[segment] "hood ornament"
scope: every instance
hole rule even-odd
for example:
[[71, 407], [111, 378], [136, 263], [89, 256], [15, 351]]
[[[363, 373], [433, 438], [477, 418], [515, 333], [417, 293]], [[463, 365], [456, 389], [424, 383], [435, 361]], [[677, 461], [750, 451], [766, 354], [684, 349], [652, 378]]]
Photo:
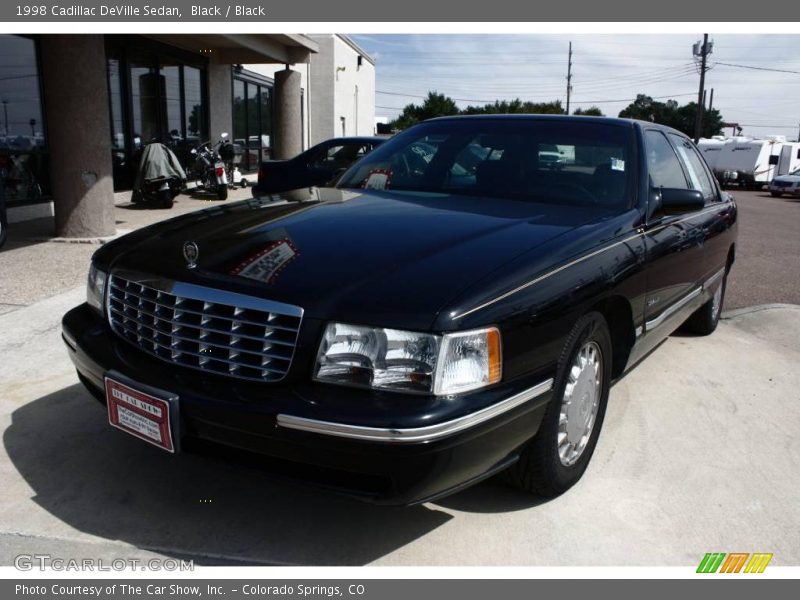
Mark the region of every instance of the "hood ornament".
[[187, 268], [192, 269], [197, 266], [197, 261], [199, 254], [199, 247], [194, 241], [188, 241], [183, 244], [183, 255], [187, 262]]

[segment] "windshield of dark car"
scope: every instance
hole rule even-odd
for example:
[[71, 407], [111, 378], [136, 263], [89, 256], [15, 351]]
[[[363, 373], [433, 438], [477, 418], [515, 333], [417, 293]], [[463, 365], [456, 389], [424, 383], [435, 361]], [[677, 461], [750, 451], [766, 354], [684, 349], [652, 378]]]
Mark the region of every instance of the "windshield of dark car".
[[455, 119], [428, 122], [411, 128], [391, 139], [360, 161], [343, 176], [337, 187], [475, 195], [490, 198], [508, 198], [569, 205], [610, 207], [622, 209], [628, 207], [634, 167], [632, 152], [632, 128], [617, 124], [592, 121], [545, 119]]

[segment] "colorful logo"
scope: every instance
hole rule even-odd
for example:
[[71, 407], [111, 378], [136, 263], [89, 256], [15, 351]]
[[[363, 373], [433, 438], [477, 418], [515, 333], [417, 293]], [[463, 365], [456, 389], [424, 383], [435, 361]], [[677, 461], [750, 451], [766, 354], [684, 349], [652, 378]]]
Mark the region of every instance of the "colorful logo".
[[696, 570], [697, 573], [763, 573], [769, 563], [773, 557], [773, 553], [706, 553]]

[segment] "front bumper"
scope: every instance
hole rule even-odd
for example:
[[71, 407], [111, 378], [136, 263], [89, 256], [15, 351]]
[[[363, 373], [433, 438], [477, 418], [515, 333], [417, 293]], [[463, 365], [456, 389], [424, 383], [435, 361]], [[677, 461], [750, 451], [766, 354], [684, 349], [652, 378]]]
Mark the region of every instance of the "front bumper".
[[[537, 432], [551, 393], [552, 380], [545, 378], [502, 385], [459, 398], [428, 398], [345, 388], [297, 380], [282, 385], [241, 382], [172, 365], [144, 353], [118, 337], [86, 303], [68, 312], [62, 320], [63, 337], [82, 382], [99, 401], [105, 403], [103, 379], [111, 369], [141, 384], [179, 395], [181, 448], [206, 451], [252, 462], [277, 476], [318, 485], [378, 503], [411, 505], [451, 493], [493, 474], [514, 462], [523, 446]], [[367, 416], [356, 421], [357, 412]]]

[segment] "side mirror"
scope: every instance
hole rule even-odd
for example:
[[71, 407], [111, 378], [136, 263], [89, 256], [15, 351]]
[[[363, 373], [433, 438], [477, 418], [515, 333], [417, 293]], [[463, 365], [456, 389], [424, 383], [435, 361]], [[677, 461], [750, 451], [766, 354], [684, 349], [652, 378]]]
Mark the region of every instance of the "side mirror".
[[679, 214], [701, 210], [705, 205], [705, 199], [701, 191], [676, 188], [656, 188], [654, 191], [654, 196], [657, 200], [656, 211], [668, 215]]

